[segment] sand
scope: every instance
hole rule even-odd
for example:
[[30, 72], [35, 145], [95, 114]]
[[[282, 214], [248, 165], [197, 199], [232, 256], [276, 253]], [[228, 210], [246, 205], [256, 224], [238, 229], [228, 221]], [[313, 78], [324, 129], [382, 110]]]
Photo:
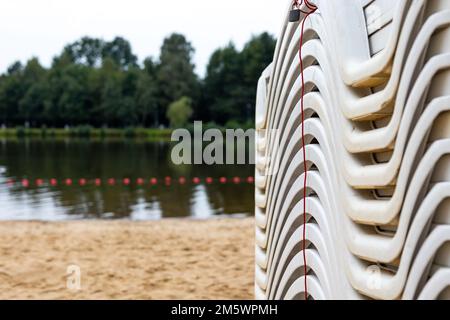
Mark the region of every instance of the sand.
[[[38, 222], [0, 222], [0, 299], [252, 299], [254, 275], [253, 219], [222, 219], [203, 221], [172, 219], [150, 222], [110, 221]], [[81, 273], [79, 278], [75, 275], [78, 267]], [[68, 276], [68, 268], [76, 271]]]

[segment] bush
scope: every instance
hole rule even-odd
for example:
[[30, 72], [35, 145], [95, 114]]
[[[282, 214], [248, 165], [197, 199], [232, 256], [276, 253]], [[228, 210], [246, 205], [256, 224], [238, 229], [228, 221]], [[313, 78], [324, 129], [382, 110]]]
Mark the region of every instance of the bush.
[[248, 121], [244, 123], [241, 123], [235, 120], [231, 120], [227, 122], [225, 126], [226, 129], [242, 129], [245, 131], [249, 129], [254, 129], [255, 125], [253, 121]]
[[17, 137], [22, 138], [26, 136], [26, 128], [22, 126], [18, 126], [16, 129], [16, 133]]
[[127, 138], [135, 138], [136, 136], [136, 132], [135, 128], [131, 127], [126, 127], [124, 130], [124, 137]]
[[145, 128], [139, 127], [134, 129], [136, 137], [143, 138], [149, 137], [148, 136], [148, 132]]
[[183, 97], [169, 105], [166, 115], [170, 122], [171, 128], [180, 128], [185, 127], [193, 113], [192, 103], [192, 99], [188, 97]]
[[244, 129], [242, 125], [242, 124], [235, 120], [230, 120], [225, 124], [225, 128], [228, 129]]
[[54, 128], [51, 128], [48, 132], [49, 137], [54, 138], [56, 137], [56, 132]]
[[103, 139], [107, 136], [107, 128], [104, 126], [102, 126], [99, 131], [100, 138]]
[[214, 122], [208, 122], [205, 124], [203, 124], [203, 130], [205, 131], [209, 129], [217, 129], [221, 130], [224, 128], [222, 128]]
[[41, 128], [41, 137], [46, 138], [47, 136], [47, 129], [46, 125], [42, 125]]
[[254, 120], [250, 120], [246, 122], [243, 127], [244, 130], [253, 129], [255, 129], [255, 124]]
[[77, 137], [88, 138], [91, 136], [91, 132], [93, 128], [89, 125], [82, 125], [69, 129], [69, 135], [72, 137]]

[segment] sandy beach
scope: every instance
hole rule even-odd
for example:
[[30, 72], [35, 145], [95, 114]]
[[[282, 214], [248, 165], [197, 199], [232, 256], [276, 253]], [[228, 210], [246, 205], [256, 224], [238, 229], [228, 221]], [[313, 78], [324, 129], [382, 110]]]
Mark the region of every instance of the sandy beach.
[[[252, 299], [254, 275], [253, 219], [221, 219], [202, 221], [175, 219], [146, 222], [116, 221], [31, 222], [0, 222], [0, 299]], [[80, 270], [80, 289], [67, 288], [68, 270], [69, 265]]]

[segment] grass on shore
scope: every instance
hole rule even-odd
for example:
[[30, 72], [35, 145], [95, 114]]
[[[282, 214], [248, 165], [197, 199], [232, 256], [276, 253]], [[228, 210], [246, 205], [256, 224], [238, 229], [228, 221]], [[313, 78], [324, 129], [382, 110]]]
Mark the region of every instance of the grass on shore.
[[39, 138], [165, 138], [170, 139], [172, 129], [139, 128], [95, 128], [88, 126], [76, 126], [78, 127], [64, 128], [27, 128], [21, 127], [0, 129], [0, 138], [20, 138], [24, 137]]
[[[154, 128], [133, 127], [119, 128], [95, 128], [89, 125], [81, 125], [67, 128], [49, 128], [45, 127], [37, 128], [28, 128], [20, 126], [13, 128], [0, 128], [0, 138], [22, 138], [26, 137], [35, 138], [137, 138], [160, 139], [170, 139], [173, 129], [169, 128], [164, 129]], [[227, 129], [241, 129], [246, 130], [254, 128], [254, 123], [250, 122], [243, 124], [233, 121], [229, 121], [224, 127], [211, 122], [203, 125], [202, 130], [204, 131], [212, 128], [221, 130], [223, 133]], [[194, 130], [194, 125], [189, 125], [185, 128], [192, 133]]]

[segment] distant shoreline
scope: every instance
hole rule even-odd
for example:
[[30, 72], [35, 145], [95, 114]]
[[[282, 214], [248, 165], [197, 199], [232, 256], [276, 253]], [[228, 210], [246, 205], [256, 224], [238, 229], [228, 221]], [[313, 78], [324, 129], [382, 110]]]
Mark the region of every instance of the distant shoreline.
[[[87, 125], [80, 125], [66, 128], [55, 128], [49, 127], [35, 128], [37, 127], [26, 128], [21, 126], [6, 128], [0, 128], [0, 138], [138, 138], [161, 139], [165, 139], [170, 140], [174, 128], [150, 128], [136, 127], [114, 128], [98, 128]], [[212, 123], [207, 123], [200, 128], [204, 132], [209, 129], [217, 129], [224, 133], [229, 129], [244, 129], [242, 130], [254, 129], [254, 124], [244, 124], [234, 123], [229, 126], [223, 126]], [[190, 132], [194, 132], [194, 126], [190, 125], [184, 128]]]
[[88, 126], [73, 126], [75, 127], [61, 128], [25, 128], [21, 127], [9, 128], [0, 128], [0, 138], [161, 138], [170, 139], [173, 129], [143, 128], [96, 128]]

